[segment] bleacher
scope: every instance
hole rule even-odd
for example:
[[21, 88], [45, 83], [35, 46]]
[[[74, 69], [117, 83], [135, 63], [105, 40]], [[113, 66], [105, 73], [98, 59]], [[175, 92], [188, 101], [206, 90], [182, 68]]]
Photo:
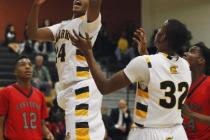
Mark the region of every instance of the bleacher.
[[130, 109], [132, 115], [133, 113], [133, 111], [135, 99], [135, 91], [133, 90], [129, 90], [129, 93], [127, 88], [123, 88], [123, 89], [117, 91], [111, 94], [103, 96], [103, 101], [102, 106], [108, 109], [108, 113], [111, 109], [116, 108], [118, 107], [118, 103], [120, 99], [125, 99], [127, 102], [129, 110]]
[[[0, 87], [2, 87], [6, 86], [15, 82], [16, 80], [14, 73], [14, 66], [15, 62], [18, 57], [18, 55], [14, 53], [7, 47], [0, 45]], [[45, 61], [45, 64], [48, 68], [50, 72], [52, 80], [55, 84], [56, 81], [58, 81], [57, 71], [56, 70], [55, 63], [53, 62], [49, 62]], [[31, 58], [33, 62], [33, 57], [31, 57]]]
[[4, 46], [0, 46], [0, 87], [3, 87], [15, 82], [14, 69], [15, 60], [19, 56], [11, 52], [8, 48]]

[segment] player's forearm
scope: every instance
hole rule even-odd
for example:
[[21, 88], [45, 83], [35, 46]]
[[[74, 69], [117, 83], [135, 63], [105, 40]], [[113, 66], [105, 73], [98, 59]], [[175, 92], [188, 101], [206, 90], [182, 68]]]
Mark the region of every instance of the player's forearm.
[[0, 140], [4, 140], [3, 135], [3, 129], [4, 128], [0, 127]]
[[0, 140], [4, 140], [3, 134], [4, 133], [0, 132]]
[[190, 116], [194, 119], [203, 123], [210, 125], [210, 116], [204, 115], [199, 113], [193, 112], [192, 112]]
[[53, 135], [50, 131], [45, 124], [45, 122], [46, 121], [42, 120], [42, 129], [43, 137], [46, 139], [50, 140], [54, 140], [54, 136]]
[[40, 5], [38, 5], [35, 3], [34, 3], [28, 17], [28, 34], [31, 39], [36, 39], [36, 34], [38, 30], [38, 17], [39, 13]]
[[111, 91], [109, 91], [109, 86], [108, 82], [109, 80], [107, 79], [98, 65], [93, 55], [93, 52], [91, 51], [89, 51], [85, 56], [87, 60], [91, 73], [100, 92], [103, 94], [107, 94]]
[[51, 133], [47, 127], [45, 126], [47, 125], [42, 124], [42, 132], [44, 136], [45, 136], [50, 133]]
[[3, 135], [3, 127], [4, 121], [4, 117], [1, 116], [0, 119], [0, 140], [4, 140]]
[[97, 19], [97, 18], [99, 15], [101, 6], [102, 0], [89, 0], [89, 5], [87, 13], [88, 21], [88, 22], [92, 22]]

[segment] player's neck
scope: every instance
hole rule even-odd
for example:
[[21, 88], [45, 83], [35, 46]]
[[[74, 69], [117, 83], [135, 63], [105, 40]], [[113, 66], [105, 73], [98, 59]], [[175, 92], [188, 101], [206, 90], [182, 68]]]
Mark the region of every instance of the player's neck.
[[31, 87], [31, 82], [27, 80], [28, 81], [18, 80], [17, 83], [18, 85], [26, 89], [32, 88]]
[[198, 80], [201, 76], [205, 74], [203, 69], [199, 67], [198, 67], [192, 70], [192, 82], [194, 82]]
[[160, 46], [162, 47], [158, 47], [158, 51], [171, 56], [176, 56], [177, 55], [176, 52], [175, 52], [167, 47], [165, 46]]
[[72, 19], [78, 18], [84, 16], [86, 14], [78, 14], [74, 13], [72, 17]]

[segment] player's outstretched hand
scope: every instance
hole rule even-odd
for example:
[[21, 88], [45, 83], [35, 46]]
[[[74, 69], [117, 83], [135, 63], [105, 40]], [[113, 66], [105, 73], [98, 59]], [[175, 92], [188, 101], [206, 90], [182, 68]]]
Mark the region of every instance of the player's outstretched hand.
[[188, 105], [183, 105], [182, 108], [182, 114], [187, 116], [190, 117], [191, 117], [192, 113], [192, 112], [189, 107]]
[[148, 54], [147, 49], [147, 40], [145, 30], [144, 32], [143, 28], [138, 28], [140, 29], [137, 29], [134, 33], [133, 41], [137, 43], [138, 50], [139, 54], [144, 55]]
[[35, 4], [39, 5], [43, 4], [46, 0], [35, 0]]
[[73, 30], [73, 34], [74, 34], [73, 36], [70, 32], [70, 38], [73, 45], [77, 47], [80, 51], [85, 52], [92, 50], [91, 39], [88, 34], [89, 33], [85, 33], [86, 37], [82, 37], [82, 35], [75, 32], [77, 31]]
[[46, 140], [55, 140], [53, 134], [52, 133], [48, 133], [46, 136]]

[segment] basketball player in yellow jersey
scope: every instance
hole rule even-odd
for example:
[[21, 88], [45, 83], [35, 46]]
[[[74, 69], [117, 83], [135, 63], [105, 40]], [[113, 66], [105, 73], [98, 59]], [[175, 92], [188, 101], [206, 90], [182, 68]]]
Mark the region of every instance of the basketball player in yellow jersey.
[[[186, 96], [191, 83], [191, 72], [187, 61], [177, 55], [177, 51], [183, 47], [190, 38], [190, 33], [184, 25], [179, 20], [172, 19], [166, 21], [160, 28], [155, 38], [155, 45], [157, 46], [159, 53], [154, 55], [146, 55], [137, 57], [130, 62], [125, 69], [120, 71], [112, 76], [110, 79], [106, 79], [96, 62], [93, 56], [91, 44], [88, 33], [87, 35], [86, 33], [87, 39], [81, 38], [77, 33], [71, 34], [71, 39], [75, 45], [84, 53], [92, 74], [97, 86], [102, 93], [103, 94], [107, 94], [136, 82], [140, 83], [136, 94], [134, 116], [134, 121], [137, 126], [137, 128], [131, 130], [128, 140], [188, 140], [182, 125], [181, 108]], [[142, 30], [137, 30], [134, 39], [140, 46], [145, 45], [143, 41], [144, 37]]]
[[91, 40], [91, 44], [93, 45], [97, 37], [99, 31], [101, 27], [101, 21], [100, 10], [101, 0], [73, 0], [73, 16], [71, 20], [64, 21], [58, 24], [49, 27], [43, 28], [38, 28], [38, 18], [40, 6], [46, 1], [44, 0], [35, 0], [31, 11], [29, 16], [28, 23], [28, 30], [30, 38], [35, 40], [54, 41], [57, 55], [56, 60], [56, 64], [58, 72], [59, 78], [59, 85], [62, 90], [58, 93], [57, 97], [58, 105], [65, 110], [66, 135], [66, 139], [75, 140], [103, 140], [105, 133], [104, 125], [102, 119], [101, 115], [101, 111], [102, 94], [99, 92], [89, 71], [88, 65], [85, 58], [81, 52], [73, 45], [70, 39], [70, 35], [73, 29], [79, 34], [85, 38], [85, 33], [90, 34]]

